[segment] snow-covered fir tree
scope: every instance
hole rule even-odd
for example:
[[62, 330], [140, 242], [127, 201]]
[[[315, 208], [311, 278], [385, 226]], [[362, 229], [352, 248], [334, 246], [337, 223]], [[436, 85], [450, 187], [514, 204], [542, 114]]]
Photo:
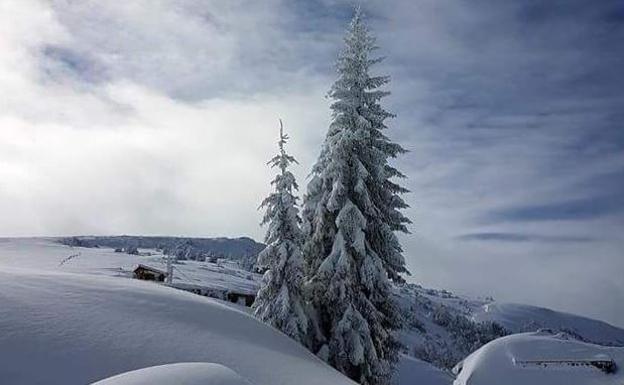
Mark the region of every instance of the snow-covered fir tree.
[[382, 132], [386, 129], [385, 120], [393, 116], [380, 105], [380, 100], [389, 93], [379, 89], [390, 80], [385, 76], [373, 76], [369, 74], [370, 67], [382, 60], [370, 56], [377, 47], [358, 7], [344, 40], [346, 45], [339, 58], [337, 66], [338, 78], [331, 89], [333, 119], [318, 160], [314, 167], [305, 200], [303, 215], [305, 236], [304, 255], [307, 281], [306, 292], [314, 312], [315, 323], [312, 350], [342, 372], [362, 384], [385, 384], [389, 382], [400, 348], [395, 332], [401, 327], [401, 317], [391, 292], [391, 281], [402, 282], [401, 273], [407, 273], [401, 247], [395, 232], [400, 231], [407, 232], [406, 224], [410, 221], [399, 211], [407, 206], [400, 195], [407, 191], [392, 180], [403, 175], [389, 164], [389, 160], [406, 151], [392, 141]]
[[298, 198], [294, 195], [298, 187], [294, 176], [288, 169], [291, 164], [296, 162], [295, 158], [285, 152], [285, 147], [288, 137], [283, 132], [283, 126], [280, 119], [280, 126], [279, 153], [269, 161], [270, 165], [279, 170], [278, 174], [272, 182], [275, 190], [262, 202], [261, 207], [266, 209], [262, 225], [268, 225], [265, 241], [267, 247], [258, 255], [257, 267], [266, 270], [257, 297], [253, 306], [255, 316], [264, 322], [280, 330], [292, 338], [302, 343], [306, 343], [308, 321], [302, 294], [303, 276], [302, 254], [301, 249], [303, 239], [300, 226], [301, 222], [297, 205]]

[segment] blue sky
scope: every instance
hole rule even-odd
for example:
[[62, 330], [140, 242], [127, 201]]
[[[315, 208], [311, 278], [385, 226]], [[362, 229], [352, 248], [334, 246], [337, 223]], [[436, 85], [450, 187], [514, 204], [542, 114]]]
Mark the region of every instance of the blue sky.
[[[274, 151], [278, 115], [292, 135], [291, 150], [302, 163], [296, 171], [302, 186], [330, 120], [326, 93], [334, 78], [333, 67], [352, 2], [327, 0], [305, 1], [171, 1], [83, 2], [18, 0], [5, 2], [0, 22], [0, 85], [6, 94], [0, 104], [0, 232], [5, 236], [125, 233], [263, 237], [256, 206], [267, 192], [271, 174], [264, 164]], [[593, 316], [624, 326], [624, 235], [624, 76], [624, 5], [618, 1], [485, 1], [392, 0], [362, 2], [386, 60], [376, 70], [392, 77], [386, 107], [397, 114], [389, 134], [411, 151], [396, 162], [407, 175], [413, 235], [403, 237], [412, 279], [423, 284], [512, 301], [544, 305]]]

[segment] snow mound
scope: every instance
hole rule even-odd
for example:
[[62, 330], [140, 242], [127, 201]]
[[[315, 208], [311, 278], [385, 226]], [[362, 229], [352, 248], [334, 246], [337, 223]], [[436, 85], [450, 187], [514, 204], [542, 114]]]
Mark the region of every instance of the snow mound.
[[[169, 288], [155, 283], [128, 279], [130, 269], [139, 262], [160, 267], [162, 255], [130, 255], [103, 248], [73, 248], [57, 243], [55, 239], [33, 238], [9, 239], [0, 237], [0, 363], [0, 384], [82, 384], [89, 383], [133, 370], [178, 362], [214, 362], [225, 365], [257, 385], [279, 385], [354, 384], [291, 340], [240, 311], [242, 307]], [[178, 286], [186, 283], [239, 291], [257, 289], [257, 278], [247, 279], [248, 273], [228, 266], [194, 261], [186, 261], [178, 266], [181, 272], [173, 283]], [[412, 378], [428, 378], [422, 384], [449, 385], [451, 380], [445, 373], [422, 361], [403, 356], [394, 379], [397, 385], [412, 385]]]
[[459, 372], [453, 385], [524, 385], [528, 384], [537, 385], [620, 385], [624, 383], [624, 347], [607, 347], [581, 342], [570, 338], [564, 334], [554, 334], [547, 332], [536, 332], [511, 335], [492, 341], [470, 355], [455, 368], [454, 372]]
[[211, 363], [177, 363], [173, 364], [156, 366], [137, 370], [125, 373], [94, 383], [93, 385], [169, 385], [173, 384], [180, 385], [250, 385], [252, 384], [242, 378], [232, 370], [222, 365]]
[[[0, 239], [0, 379], [0, 383], [15, 384], [37, 383], [54, 384], [84, 384], [120, 373], [151, 366], [179, 362], [216, 362], [226, 365], [258, 385], [267, 384], [276, 377], [276, 384], [296, 383], [300, 385], [323, 383], [314, 379], [299, 381], [298, 368], [322, 367], [321, 372], [333, 373], [341, 381], [348, 381], [293, 342], [250, 317], [222, 315], [224, 303], [170, 289], [158, 284], [127, 279], [136, 263], [144, 263], [164, 270], [162, 255], [153, 250], [139, 256], [115, 252], [111, 249], [70, 248], [51, 239], [38, 238]], [[624, 331], [604, 322], [533, 306], [493, 302], [491, 298], [477, 299], [456, 295], [445, 290], [434, 290], [411, 284], [397, 287], [397, 298], [409, 322], [400, 335], [410, 357], [403, 357], [395, 378], [401, 384], [412, 384], [410, 379], [433, 374], [436, 379], [444, 379], [445, 374], [424, 362], [448, 369], [484, 344], [501, 335], [488, 321], [504, 326], [505, 332], [518, 333], [547, 328], [565, 332], [581, 340], [603, 345], [624, 346]], [[176, 266], [175, 286], [191, 285], [240, 292], [256, 292], [259, 277], [229, 265], [194, 261], [184, 261]], [[279, 359], [268, 357], [268, 366], [262, 367], [265, 352], [273, 350], [286, 355], [294, 348], [297, 358], [288, 358], [299, 363], [291, 368], [283, 366]], [[49, 367], [52, 374], [50, 383], [45, 374]], [[242, 308], [229, 303], [229, 311]], [[421, 383], [438, 383], [430, 379]], [[48, 351], [43, 344], [51, 344]]]
[[451, 385], [453, 379], [448, 373], [441, 370], [426, 362], [406, 355], [402, 355], [399, 362], [396, 373], [393, 378], [395, 384], [400, 385], [411, 385], [415, 384], [428, 385]]
[[287, 337], [245, 313], [218, 301], [149, 282], [113, 277], [13, 268], [0, 266], [0, 383], [13, 385], [30, 384], [60, 385], [87, 384], [122, 373], [152, 366], [182, 362], [211, 362], [225, 365], [256, 385], [351, 385], [355, 384]]

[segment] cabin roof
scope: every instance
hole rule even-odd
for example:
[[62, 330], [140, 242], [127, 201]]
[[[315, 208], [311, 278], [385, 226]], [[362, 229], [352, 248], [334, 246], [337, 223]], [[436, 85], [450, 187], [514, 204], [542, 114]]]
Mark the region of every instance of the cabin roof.
[[142, 264], [138, 264], [134, 269], [135, 272], [140, 269], [147, 270], [148, 270], [152, 272], [168, 275], [167, 274], [165, 271], [146, 265]]

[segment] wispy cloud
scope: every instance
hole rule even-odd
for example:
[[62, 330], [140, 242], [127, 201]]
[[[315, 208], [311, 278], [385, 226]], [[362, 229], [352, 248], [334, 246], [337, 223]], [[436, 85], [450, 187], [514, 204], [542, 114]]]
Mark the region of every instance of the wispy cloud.
[[576, 236], [548, 236], [536, 234], [506, 233], [487, 232], [483, 233], [471, 233], [458, 236], [457, 239], [464, 241], [483, 241], [506, 242], [534, 242], [557, 243], [566, 243], [589, 242], [597, 241], [596, 239], [588, 237]]
[[108, 77], [104, 68], [92, 58], [84, 54], [65, 47], [54, 45], [46, 45], [41, 48], [42, 57], [39, 62], [41, 67], [42, 76], [46, 78], [64, 80], [67, 78], [72, 78], [78, 82], [85, 82], [89, 83], [107, 81]]
[[606, 196], [597, 196], [571, 200], [567, 200], [546, 204], [532, 204], [519, 207], [511, 207], [493, 211], [486, 215], [485, 222], [524, 221], [567, 220], [579, 220], [590, 219], [610, 215], [617, 215], [624, 211], [624, 195], [608, 195]]

